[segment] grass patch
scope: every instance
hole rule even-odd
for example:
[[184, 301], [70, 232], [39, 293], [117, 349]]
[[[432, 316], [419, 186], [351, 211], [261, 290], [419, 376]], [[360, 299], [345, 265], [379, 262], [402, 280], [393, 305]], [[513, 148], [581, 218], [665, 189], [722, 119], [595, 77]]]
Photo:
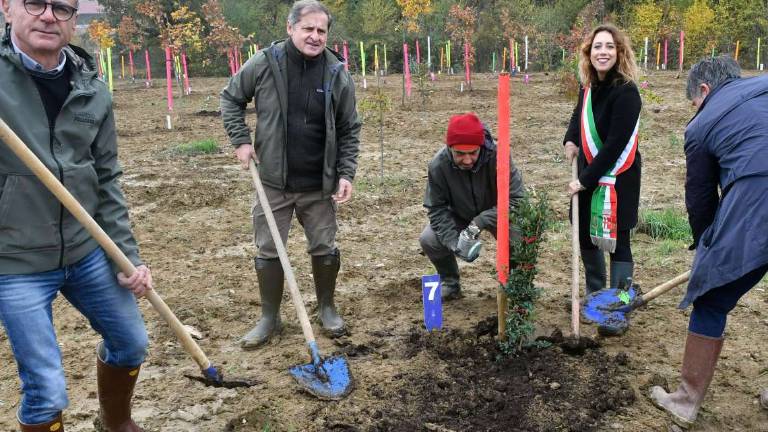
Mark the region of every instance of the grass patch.
[[682, 142], [682, 140], [675, 134], [674, 133], [670, 133], [669, 138], [669, 143], [670, 147], [677, 148], [681, 148], [683, 147]]
[[657, 240], [671, 240], [687, 242], [692, 242], [692, 236], [689, 224], [686, 216], [681, 212], [671, 209], [657, 210], [644, 210], [640, 212], [637, 232], [644, 233]]
[[180, 144], [177, 145], [172, 148], [172, 153], [189, 156], [193, 156], [203, 154], [211, 154], [219, 152], [219, 147], [214, 139], [207, 139]]
[[416, 190], [420, 190], [426, 186], [426, 179], [417, 179], [400, 175], [389, 175], [385, 174], [383, 179], [377, 175], [371, 175], [363, 177], [359, 177], [355, 179], [355, 187], [359, 192], [370, 193], [381, 193], [385, 191], [390, 192], [408, 192]]

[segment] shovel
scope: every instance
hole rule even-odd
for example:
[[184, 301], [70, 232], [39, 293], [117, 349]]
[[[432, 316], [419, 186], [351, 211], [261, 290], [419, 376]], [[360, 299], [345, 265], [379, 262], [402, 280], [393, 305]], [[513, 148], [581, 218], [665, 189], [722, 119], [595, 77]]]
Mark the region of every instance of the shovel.
[[[580, 265], [579, 260], [580, 251], [579, 238], [579, 201], [578, 193], [572, 195], [571, 202], [572, 224], [572, 268], [571, 301], [571, 321], [573, 337], [577, 339], [580, 337], [580, 328], [579, 311], [580, 307], [579, 288], [579, 269]], [[575, 156], [572, 161], [572, 179], [578, 179], [577, 159]]]
[[639, 290], [631, 285], [625, 288], [613, 288], [600, 291], [591, 295], [585, 300], [584, 317], [604, 327], [617, 326], [628, 326], [628, 313], [643, 306], [652, 300], [681, 284], [687, 282], [690, 276], [690, 270], [657, 286], [645, 294], [639, 296]]
[[[129, 276], [135, 272], [136, 268], [114, 242], [75, 198], [11, 129], [4, 121], [0, 118], [0, 138], [22, 161], [76, 219], [80, 222], [118, 266], [122, 272]], [[178, 319], [158, 294], [153, 290], [148, 290], [145, 296], [152, 306], [171, 328], [185, 350], [191, 355], [202, 371], [202, 377], [190, 377], [207, 385], [215, 387], [249, 387], [255, 385], [254, 381], [247, 380], [225, 381], [221, 370], [210, 362], [207, 357]]]
[[[572, 241], [572, 273], [571, 296], [571, 319], [572, 335], [564, 340], [562, 346], [563, 350], [567, 353], [581, 355], [588, 348], [595, 347], [595, 343], [592, 339], [580, 336], [580, 322], [579, 318], [580, 310], [579, 281], [579, 269], [580, 265], [579, 258], [580, 254], [579, 233], [579, 200], [578, 193], [572, 195], [571, 201]], [[573, 180], [578, 179], [577, 159], [574, 156], [571, 166]]]
[[349, 395], [354, 388], [354, 384], [346, 357], [342, 355], [323, 358], [320, 353], [295, 277], [260, 178], [255, 162], [251, 159], [249, 167], [258, 198], [263, 210], [284, 271], [285, 276], [309, 351], [311, 363], [298, 365], [289, 368], [289, 373], [305, 391], [321, 399], [330, 400], [339, 400]]

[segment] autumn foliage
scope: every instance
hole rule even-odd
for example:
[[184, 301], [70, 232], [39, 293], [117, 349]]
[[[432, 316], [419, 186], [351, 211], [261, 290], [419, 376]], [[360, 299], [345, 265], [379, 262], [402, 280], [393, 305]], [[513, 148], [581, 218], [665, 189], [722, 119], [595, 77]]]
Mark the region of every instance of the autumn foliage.
[[87, 31], [90, 38], [102, 49], [110, 48], [114, 46], [114, 40], [112, 36], [115, 30], [108, 25], [105, 21], [95, 20], [88, 25]]

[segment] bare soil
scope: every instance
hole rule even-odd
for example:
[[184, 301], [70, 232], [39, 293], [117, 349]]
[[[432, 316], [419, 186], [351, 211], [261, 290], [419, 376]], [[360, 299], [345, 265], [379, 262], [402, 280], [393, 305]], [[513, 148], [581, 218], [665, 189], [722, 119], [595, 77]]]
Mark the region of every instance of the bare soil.
[[[493, 75], [474, 75], [473, 90], [460, 92], [461, 77], [440, 76], [402, 103], [401, 76], [368, 79], [368, 90], [358, 86], [358, 99], [369, 97], [379, 85], [392, 100], [393, 111], [385, 113], [380, 136], [376, 114], [366, 118], [353, 200], [339, 207], [339, 241], [343, 261], [336, 300], [352, 334], [334, 342], [316, 332], [322, 353], [346, 353], [357, 385], [352, 395], [340, 402], [322, 402], [300, 391], [286, 372], [289, 366], [309, 361], [294, 307], [286, 295], [282, 313], [287, 326], [282, 335], [257, 351], [242, 351], [236, 341], [258, 321], [260, 304], [253, 264], [254, 251], [250, 213], [253, 193], [249, 175], [237, 167], [217, 113], [219, 92], [227, 79], [192, 79], [193, 94], [176, 100], [171, 131], [165, 128], [166, 107], [162, 80], [147, 88], [140, 82], [118, 81], [114, 95], [125, 190], [143, 259], [152, 266], [158, 292], [182, 321], [202, 331], [201, 349], [229, 376], [255, 378], [260, 384], [246, 389], [212, 389], [183, 376], [200, 372], [147, 302], [141, 302], [152, 344], [135, 395], [134, 418], [149, 431], [667, 431], [671, 422], [647, 400], [648, 386], [659, 383], [676, 386], [689, 312], [675, 308], [684, 290], [680, 287], [633, 314], [630, 331], [620, 338], [600, 339], [594, 327], [582, 325], [582, 333], [599, 339], [600, 346], [578, 357], [565, 354], [558, 345], [558, 334], [569, 334], [570, 238], [564, 189], [571, 172], [562, 159], [562, 137], [575, 102], [560, 95], [555, 74], [534, 73], [525, 85], [520, 74], [512, 79], [512, 152], [527, 185], [548, 192], [557, 221], [543, 246], [536, 283], [544, 290], [537, 307], [537, 335], [555, 336], [552, 348], [529, 348], [514, 358], [503, 358], [487, 331], [496, 311], [493, 238], [487, 235], [484, 255], [475, 263], [461, 265], [466, 297], [444, 305], [444, 331], [427, 335], [422, 326], [420, 275], [434, 273], [429, 261], [419, 253], [418, 236], [427, 220], [422, 204], [427, 162], [441, 146], [449, 114], [474, 111], [496, 131], [496, 81]], [[694, 430], [709, 431], [768, 431], [768, 414], [757, 405], [758, 390], [768, 385], [768, 319], [765, 281], [743, 299], [730, 317], [723, 356]], [[670, 72], [650, 72], [646, 78], [657, 99], [645, 100], [641, 130], [643, 164], [642, 209], [684, 208], [685, 161], [682, 146], [684, 126], [694, 112], [684, 97], [684, 81]], [[98, 411], [93, 353], [98, 339], [83, 317], [59, 298], [54, 313], [69, 385], [70, 407], [65, 413], [67, 431], [90, 431]], [[637, 280], [646, 290], [687, 270], [693, 257], [685, 245], [636, 234], [633, 241]], [[14, 430], [20, 385], [8, 343], [0, 343], [0, 361], [8, 366], [0, 373], [0, 430]], [[303, 232], [296, 223], [289, 238], [289, 253], [310, 313], [316, 304]], [[204, 155], [185, 155], [173, 150], [176, 145], [211, 138], [220, 143], [220, 152]]]

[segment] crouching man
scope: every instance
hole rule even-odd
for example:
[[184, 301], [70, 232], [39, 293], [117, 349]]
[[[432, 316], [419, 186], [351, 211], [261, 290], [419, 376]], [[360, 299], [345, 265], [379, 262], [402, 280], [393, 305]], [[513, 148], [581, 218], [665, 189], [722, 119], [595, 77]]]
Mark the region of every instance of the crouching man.
[[[442, 299], [452, 300], [462, 297], [459, 270], [456, 257], [468, 262], [474, 261], [479, 255], [481, 248], [479, 234], [485, 229], [495, 237], [497, 221], [496, 146], [489, 132], [474, 113], [451, 116], [446, 135], [446, 146], [440, 149], [428, 165], [428, 180], [424, 201], [429, 220], [419, 238], [422, 249], [439, 273], [442, 283]], [[523, 195], [522, 176], [510, 160], [510, 213]]]

